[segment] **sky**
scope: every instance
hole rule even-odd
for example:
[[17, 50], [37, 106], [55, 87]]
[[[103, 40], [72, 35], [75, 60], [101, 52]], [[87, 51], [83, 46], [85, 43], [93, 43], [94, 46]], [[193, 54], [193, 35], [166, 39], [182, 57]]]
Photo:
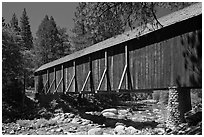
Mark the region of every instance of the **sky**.
[[73, 23], [74, 13], [78, 4], [77, 2], [2, 2], [2, 15], [5, 19], [6, 24], [7, 23], [10, 22], [11, 19], [14, 13], [17, 15], [19, 22], [22, 15], [23, 9], [26, 8], [27, 14], [29, 18], [32, 34], [35, 35], [38, 29], [38, 27], [42, 21], [45, 16], [45, 15], [52, 16], [55, 20], [56, 24], [62, 28], [62, 27], [66, 27], [68, 32], [70, 32], [69, 30], [73, 28], [74, 22]]
[[[70, 30], [74, 27], [74, 23], [73, 19], [74, 17], [74, 13], [78, 4], [77, 2], [2, 2], [2, 15], [5, 19], [6, 24], [7, 23], [10, 22], [11, 19], [14, 13], [17, 15], [19, 22], [22, 15], [23, 9], [26, 8], [27, 14], [29, 18], [31, 29], [33, 35], [34, 37], [36, 33], [40, 24], [45, 16], [45, 15], [52, 16], [53, 16], [57, 25], [58, 26], [67, 28], [68, 34], [72, 35]], [[163, 9], [159, 11], [157, 16], [160, 17], [169, 13], [170, 13], [170, 11], [165, 9], [166, 10]]]

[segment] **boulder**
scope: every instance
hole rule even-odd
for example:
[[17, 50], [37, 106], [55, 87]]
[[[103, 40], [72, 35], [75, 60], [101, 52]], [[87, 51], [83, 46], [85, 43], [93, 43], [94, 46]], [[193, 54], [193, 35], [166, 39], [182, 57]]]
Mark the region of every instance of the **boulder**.
[[101, 114], [108, 112], [115, 113], [113, 114], [118, 114], [118, 110], [114, 108], [109, 108], [111, 109], [106, 109], [101, 112]]
[[102, 113], [103, 116], [107, 118], [117, 118], [117, 114], [116, 114], [112, 112], [106, 112]]
[[123, 109], [125, 110], [118, 110], [118, 113], [122, 115], [125, 115], [129, 113], [129, 110]]
[[88, 132], [88, 135], [103, 135], [103, 130], [100, 128], [92, 128], [94, 129], [90, 129]]
[[124, 135], [126, 133], [125, 128], [125, 126], [121, 125], [119, 125], [114, 128], [114, 133], [120, 135]]
[[131, 135], [140, 133], [140, 130], [138, 130], [131, 126], [127, 127], [126, 130], [127, 134], [130, 134]]

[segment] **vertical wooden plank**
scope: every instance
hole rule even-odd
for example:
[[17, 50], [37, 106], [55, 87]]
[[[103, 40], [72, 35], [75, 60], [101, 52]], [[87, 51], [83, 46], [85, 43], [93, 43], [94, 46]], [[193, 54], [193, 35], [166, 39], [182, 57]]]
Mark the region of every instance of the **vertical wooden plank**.
[[49, 69], [47, 69], [47, 87], [45, 89], [46, 94], [47, 92], [47, 91], [49, 88]]
[[149, 46], [144, 47], [146, 48], [145, 54], [146, 56], [146, 61], [145, 59], [146, 63], [145, 62], [146, 66], [146, 69], [145, 67], [146, 71], [146, 80], [145, 87], [146, 89], [149, 88], [149, 72], [148, 74], [149, 66], [149, 56], [148, 58], [149, 54], [149, 51], [148, 53]]
[[142, 50], [138, 49], [137, 51], [138, 55], [137, 53], [138, 59], [137, 57], [138, 64], [137, 62], [138, 66], [138, 70], [137, 68], [138, 72], [138, 89], [142, 88], [141, 87], [141, 52], [140, 51]]
[[161, 79], [162, 85], [161, 85], [163, 89], [165, 87], [164, 82], [165, 82], [164, 71], [164, 46], [162, 41], [161, 46]]
[[158, 75], [157, 84], [157, 88], [160, 88], [161, 86], [162, 81], [161, 80], [161, 43], [158, 43]]
[[142, 76], [142, 80], [140, 81], [142, 81], [142, 85], [141, 88], [144, 89], [145, 87], [145, 53], [144, 55], [145, 52], [143, 47], [141, 50], [141, 58], [142, 56], [141, 61], [142, 66], [141, 69], [142, 74], [141, 72]]
[[125, 65], [127, 65], [127, 68], [125, 78], [125, 89], [128, 89], [129, 87], [128, 78], [127, 71], [129, 71], [129, 67], [128, 58], [128, 46], [126, 45], [124, 46], [125, 50]]
[[64, 85], [64, 65], [62, 63], [61, 68], [62, 66], [61, 70], [62, 68], [61, 73], [62, 80], [61, 87], [62, 85], [61, 89], [64, 95], [65, 88], [64, 87], [65, 83]]
[[76, 60], [73, 60], [73, 75], [75, 76], [74, 81], [74, 92], [78, 92], [77, 85], [77, 74], [76, 70], [77, 72], [76, 65]]
[[[54, 67], [54, 90], [56, 90], [56, 85], [57, 87], [56, 80], [56, 67]], [[52, 92], [54, 92], [53, 90]]]
[[[110, 76], [111, 80], [111, 89], [115, 88], [114, 87], [113, 83], [114, 84], [113, 78], [115, 76], [113, 75], [114, 73], [113, 74], [114, 68], [114, 64], [113, 60], [114, 62], [113, 58], [114, 60], [113, 55], [113, 51], [111, 49], [111, 57], [110, 55], [111, 62], [110, 60], [111, 64], [110, 66], [111, 72]], [[109, 50], [109, 52], [110, 52], [110, 51]]]
[[168, 87], [167, 84], [166, 80], [167, 82], [167, 74], [166, 76], [167, 72], [167, 67], [166, 63], [168, 62], [167, 57], [167, 44], [166, 43], [168, 42], [164, 41], [162, 42], [163, 46], [163, 81], [164, 85], [162, 86], [167, 87]]
[[[135, 89], [135, 77], [134, 74], [135, 76], [134, 63], [134, 57], [133, 59], [134, 55], [133, 57], [133, 52], [131, 49], [129, 52], [129, 68], [131, 76], [130, 75], [132, 82], [132, 88]], [[131, 47], [129, 48], [132, 48], [132, 45], [130, 45]]]
[[134, 78], [135, 76], [135, 89], [138, 89], [139, 87], [139, 64], [140, 66], [139, 59], [139, 54], [138, 50], [135, 50], [134, 53], [134, 66], [135, 70], [134, 68], [135, 72], [134, 74], [135, 74]]
[[145, 46], [144, 49], [144, 63], [145, 77], [144, 88], [147, 88], [147, 78], [148, 80], [147, 75], [147, 68], [148, 70], [147, 63], [147, 46]]

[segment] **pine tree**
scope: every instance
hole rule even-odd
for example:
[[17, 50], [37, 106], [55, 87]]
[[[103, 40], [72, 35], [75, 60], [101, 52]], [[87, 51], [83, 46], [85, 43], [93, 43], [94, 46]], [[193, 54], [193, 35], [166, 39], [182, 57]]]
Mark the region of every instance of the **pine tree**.
[[67, 54], [68, 53], [64, 51], [69, 51], [70, 46], [66, 43], [68, 42], [67, 39], [64, 38], [66, 31], [59, 31], [57, 27], [56, 23], [53, 17], [51, 16], [50, 18], [46, 15], [39, 26], [38, 30], [36, 34], [37, 38], [36, 37], [34, 46], [35, 50], [35, 62], [37, 66], [44, 64], [57, 59]]
[[10, 96], [14, 97], [14, 99], [18, 99], [19, 101], [20, 97], [19, 96], [21, 92], [21, 88], [22, 88], [19, 82], [19, 81], [22, 77], [22, 67], [23, 69], [22, 61], [23, 57], [21, 51], [20, 39], [19, 35], [16, 34], [16, 32], [11, 25], [8, 25], [3, 22], [1, 23], [5, 24], [2, 27], [2, 89], [3, 97]]
[[15, 13], [14, 13], [10, 22], [10, 25], [11, 27], [16, 33], [18, 36], [20, 33], [20, 28], [18, 24], [18, 19]]
[[21, 24], [20, 23], [21, 30], [21, 34], [20, 32], [23, 42], [23, 47], [28, 50], [30, 50], [33, 46], [33, 39], [30, 27], [29, 20], [28, 15], [27, 17], [26, 9], [24, 8], [20, 22]]

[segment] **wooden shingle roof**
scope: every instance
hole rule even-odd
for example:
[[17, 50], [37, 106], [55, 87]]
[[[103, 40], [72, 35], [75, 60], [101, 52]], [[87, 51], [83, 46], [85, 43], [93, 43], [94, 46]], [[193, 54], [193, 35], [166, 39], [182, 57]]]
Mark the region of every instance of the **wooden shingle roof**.
[[[154, 30], [146, 29], [143, 31], [141, 31], [142, 27], [137, 27], [137, 28], [124, 33], [108, 39], [104, 41], [98, 43], [79, 51], [61, 58], [48, 63], [43, 65], [36, 70], [35, 73], [46, 69], [75, 59], [89, 54], [92, 53], [108, 48], [119, 44], [136, 38], [139, 36], [141, 36], [140, 37], [149, 33], [155, 30], [161, 29], [161, 27], [159, 28], [154, 28]], [[163, 17], [159, 18], [158, 21], [165, 27], [169, 26], [178, 22], [183, 21], [188, 19], [199, 15], [202, 14], [202, 3], [197, 3], [181, 10], [175, 12]], [[148, 27], [152, 28], [152, 25], [148, 24]]]

